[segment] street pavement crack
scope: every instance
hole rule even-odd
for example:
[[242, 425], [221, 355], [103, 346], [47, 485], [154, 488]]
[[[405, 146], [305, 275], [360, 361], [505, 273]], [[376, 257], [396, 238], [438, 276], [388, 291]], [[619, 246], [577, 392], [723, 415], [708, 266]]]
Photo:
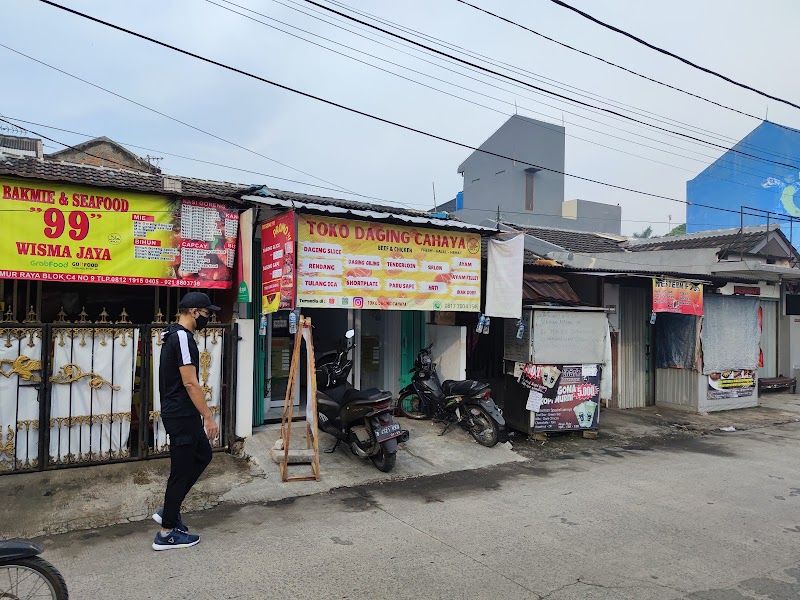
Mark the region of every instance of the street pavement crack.
[[453, 551], [474, 562], [489, 570], [498, 576], [532, 594], [538, 600], [544, 600], [545, 597], [517, 581], [500, 572], [489, 565], [466, 553], [452, 545], [444, 541], [397, 516], [377, 504], [376, 507], [388, 516], [423, 535], [445, 546]]

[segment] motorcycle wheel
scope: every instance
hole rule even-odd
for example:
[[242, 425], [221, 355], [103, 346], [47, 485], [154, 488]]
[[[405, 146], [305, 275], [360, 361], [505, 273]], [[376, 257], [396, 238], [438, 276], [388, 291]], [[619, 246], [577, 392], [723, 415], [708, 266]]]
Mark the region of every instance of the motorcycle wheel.
[[10, 563], [0, 565], [0, 598], [26, 598], [46, 600], [68, 600], [68, 591], [64, 579], [57, 569], [47, 561], [39, 557], [28, 557], [30, 558], [17, 559]]
[[475, 440], [480, 444], [487, 447], [492, 447], [496, 445], [499, 439], [498, 432], [498, 426], [483, 407], [476, 405], [468, 405], [467, 408], [468, 415], [465, 424], [468, 430]]
[[399, 397], [397, 405], [400, 411], [404, 417], [415, 420], [421, 420], [428, 419], [429, 417], [426, 410], [425, 404], [418, 394], [412, 393]]
[[390, 472], [394, 467], [396, 463], [396, 452], [388, 452], [383, 444], [381, 444], [380, 451], [369, 458], [377, 469], [383, 472]]

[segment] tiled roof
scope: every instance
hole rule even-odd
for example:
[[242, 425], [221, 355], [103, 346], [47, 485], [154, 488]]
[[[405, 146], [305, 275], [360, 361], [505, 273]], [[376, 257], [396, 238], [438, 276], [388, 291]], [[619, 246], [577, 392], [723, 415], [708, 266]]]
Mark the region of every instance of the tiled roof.
[[[236, 199], [252, 190], [254, 186], [174, 176], [170, 176], [93, 166], [31, 157], [22, 157], [3, 155], [0, 159], [0, 175], [8, 175], [26, 178], [73, 183], [98, 187], [161, 194], [177, 194], [188, 197], [222, 199], [231, 200]], [[181, 185], [180, 192], [165, 190], [164, 183], [164, 178], [180, 181]]]
[[622, 241], [602, 234], [584, 232], [552, 228], [519, 226], [509, 223], [505, 223], [509, 226], [542, 240], [560, 247], [569, 252], [594, 253], [624, 252]]
[[630, 251], [636, 252], [666, 250], [681, 250], [718, 248], [727, 252], [748, 252], [765, 239], [768, 233], [765, 227], [752, 227], [740, 232], [739, 230], [722, 230], [705, 232], [675, 237], [666, 237], [640, 242], [632, 242], [627, 246]]
[[396, 214], [424, 217], [434, 219], [435, 217], [426, 211], [372, 203], [321, 196], [285, 191], [264, 187], [261, 192], [268, 198], [276, 198], [281, 200], [310, 203], [326, 206], [333, 206], [346, 209], [359, 210], [384, 211]]

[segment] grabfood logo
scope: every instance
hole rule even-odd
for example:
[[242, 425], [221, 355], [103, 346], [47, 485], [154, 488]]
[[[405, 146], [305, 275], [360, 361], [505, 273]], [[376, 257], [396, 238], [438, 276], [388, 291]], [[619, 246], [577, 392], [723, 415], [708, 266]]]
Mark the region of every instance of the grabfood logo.
[[354, 297], [353, 300], [353, 307], [357, 309], [359, 309], [363, 308], [364, 304], [364, 298], [362, 297]]

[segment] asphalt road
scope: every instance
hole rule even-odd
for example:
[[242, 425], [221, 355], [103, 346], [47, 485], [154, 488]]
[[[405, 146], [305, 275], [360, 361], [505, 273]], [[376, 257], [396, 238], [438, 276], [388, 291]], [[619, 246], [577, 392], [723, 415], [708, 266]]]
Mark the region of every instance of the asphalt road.
[[224, 507], [187, 516], [186, 521], [203, 536], [200, 546], [187, 550], [156, 553], [149, 548], [156, 528], [150, 523], [139, 523], [92, 531], [67, 534], [44, 540], [45, 555], [63, 571], [74, 599], [207, 599], [504, 598], [665, 600], [683, 598], [695, 600], [787, 599], [800, 597], [800, 424], [730, 434], [673, 440], [658, 446], [587, 452], [556, 460], [523, 463], [344, 490], [264, 505]]

